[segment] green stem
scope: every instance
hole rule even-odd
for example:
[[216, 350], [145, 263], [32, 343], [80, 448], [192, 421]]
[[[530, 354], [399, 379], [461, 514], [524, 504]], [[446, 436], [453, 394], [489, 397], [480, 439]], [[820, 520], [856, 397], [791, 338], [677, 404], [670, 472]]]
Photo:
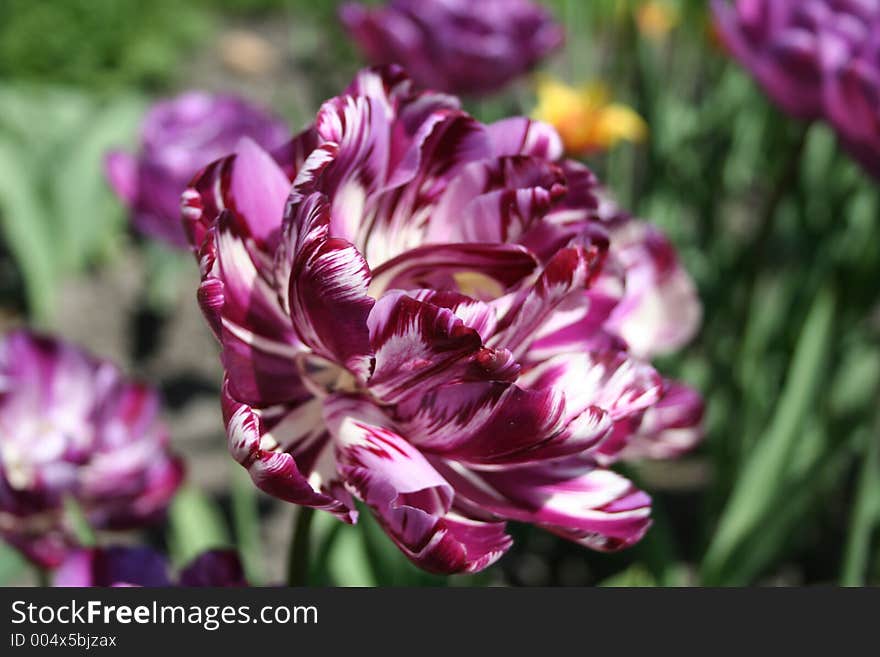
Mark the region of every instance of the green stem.
[[866, 450], [863, 457], [863, 465], [857, 492], [857, 497], [852, 513], [850, 528], [845, 551], [843, 568], [840, 582], [842, 586], [864, 586], [870, 555], [871, 538], [875, 528], [880, 524], [880, 419], [878, 419], [877, 428], [871, 432]]
[[38, 586], [43, 588], [47, 588], [51, 586], [49, 571], [43, 568], [35, 567], [34, 570]]
[[262, 567], [263, 561], [262, 557], [257, 490], [253, 485], [251, 479], [243, 469], [235, 465], [232, 483], [232, 511], [234, 528], [237, 541], [249, 582], [253, 585], [261, 585], [264, 579]]
[[315, 510], [309, 507], [301, 506], [297, 514], [288, 557], [288, 575], [287, 582], [289, 586], [304, 586], [308, 583], [310, 540], [311, 528]]

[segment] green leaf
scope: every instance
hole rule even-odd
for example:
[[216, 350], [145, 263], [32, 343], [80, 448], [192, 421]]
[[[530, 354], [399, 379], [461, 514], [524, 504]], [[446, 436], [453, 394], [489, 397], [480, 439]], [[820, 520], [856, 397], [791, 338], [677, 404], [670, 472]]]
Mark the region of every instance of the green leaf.
[[15, 577], [21, 575], [22, 572], [27, 570], [27, 564], [25, 560], [18, 551], [5, 543], [0, 542], [0, 585], [4, 585]]
[[38, 323], [45, 323], [53, 309], [56, 291], [55, 287], [58, 273], [53, 248], [55, 241], [51, 235], [49, 219], [34, 182], [35, 172], [27, 150], [17, 147], [11, 142], [0, 138], [0, 226], [4, 240], [23, 274], [28, 305], [34, 319]]
[[258, 492], [247, 472], [236, 464], [232, 464], [231, 488], [232, 514], [236, 540], [247, 578], [252, 585], [260, 585], [264, 580], [263, 558], [258, 506]]
[[145, 246], [145, 250], [148, 280], [147, 285], [147, 302], [152, 309], [161, 314], [166, 314], [177, 305], [182, 290], [181, 281], [182, 277], [192, 266], [192, 258], [190, 254], [172, 250], [163, 244], [150, 240]]
[[220, 509], [206, 495], [191, 487], [187, 486], [180, 489], [172, 502], [169, 512], [169, 545], [172, 562], [177, 567], [183, 566], [205, 550], [222, 547], [228, 547], [232, 544]]
[[363, 587], [372, 587], [378, 584], [365, 551], [364, 544], [361, 538], [359, 526], [346, 525], [339, 523], [340, 527], [332, 544], [332, 548], [327, 557], [327, 569], [335, 585], [340, 586]]
[[61, 249], [62, 262], [65, 269], [75, 271], [80, 269], [102, 251], [106, 251], [118, 240], [124, 226], [124, 211], [112, 194], [104, 177], [103, 158], [108, 149], [133, 142], [143, 110], [143, 102], [137, 97], [123, 97], [102, 109], [95, 107], [82, 117], [82, 123], [77, 127], [75, 140], [58, 154], [52, 179], [53, 207]]
[[813, 407], [823, 378], [823, 371], [829, 355], [835, 304], [835, 297], [829, 288], [823, 288], [816, 297], [802, 329], [781, 397], [768, 429], [754, 446], [738, 478], [703, 561], [703, 580], [709, 584], [716, 584], [732, 554], [754, 531], [770, 505], [786, 502], [778, 497], [785, 481], [786, 467], [796, 447], [803, 421]]
[[94, 531], [80, 505], [73, 496], [67, 495], [63, 501], [63, 505], [66, 522], [71, 529], [79, 544], [86, 547], [91, 547], [96, 545], [96, 539]]
[[657, 583], [650, 571], [643, 564], [637, 563], [630, 566], [626, 569], [615, 574], [597, 584], [601, 587], [656, 587]]
[[862, 458], [862, 470], [860, 475], [855, 504], [853, 508], [849, 534], [845, 550], [841, 582], [842, 586], [864, 586], [866, 582], [872, 537], [880, 525], [880, 436], [877, 431], [869, 432], [867, 445]]

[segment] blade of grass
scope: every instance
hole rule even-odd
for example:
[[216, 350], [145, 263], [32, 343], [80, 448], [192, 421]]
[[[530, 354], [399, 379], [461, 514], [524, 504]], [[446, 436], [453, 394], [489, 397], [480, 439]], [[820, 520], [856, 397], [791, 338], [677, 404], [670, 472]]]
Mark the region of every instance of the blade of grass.
[[862, 465], [855, 502], [850, 523], [850, 530], [846, 545], [840, 582], [844, 586], [865, 586], [870, 554], [871, 540], [880, 522], [880, 421], [877, 421], [875, 430], [869, 434]]
[[205, 550], [222, 547], [229, 547], [231, 543], [222, 514], [217, 506], [202, 492], [188, 486], [181, 489], [175, 497], [169, 510], [169, 545], [172, 561], [176, 567], [183, 566]]
[[777, 499], [777, 489], [782, 484], [787, 462], [795, 447], [803, 421], [813, 406], [822, 382], [831, 342], [835, 305], [835, 298], [832, 289], [826, 286], [816, 296], [802, 329], [781, 397], [768, 430], [755, 445], [738, 478], [703, 562], [703, 580], [708, 584], [714, 584], [734, 550], [750, 535], [769, 504]]

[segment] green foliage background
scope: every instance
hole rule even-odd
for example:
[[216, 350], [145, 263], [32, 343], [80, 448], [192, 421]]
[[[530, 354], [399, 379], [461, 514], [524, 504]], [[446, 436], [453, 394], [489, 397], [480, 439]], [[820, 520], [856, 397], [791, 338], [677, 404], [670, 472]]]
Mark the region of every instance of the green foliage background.
[[[445, 581], [422, 574], [408, 564], [372, 524], [359, 531], [320, 518], [316, 526], [312, 581], [342, 584], [478, 585], [485, 582], [630, 585], [797, 583], [880, 584], [880, 415], [877, 402], [880, 391], [880, 197], [877, 185], [841, 152], [827, 126], [797, 123], [778, 112], [739, 67], [728, 60], [711, 39], [704, 1], [668, 0], [682, 20], [662, 43], [640, 36], [632, 16], [639, 0], [554, 0], [548, 3], [567, 27], [567, 46], [546, 68], [572, 84], [601, 78], [647, 119], [652, 136], [643, 147], [622, 147], [589, 163], [623, 203], [668, 232], [698, 284], [705, 308], [705, 326], [693, 345], [659, 366], [703, 390], [708, 403], [707, 440], [695, 454], [666, 470], [654, 464], [636, 465], [626, 472], [654, 494], [655, 526], [640, 547], [615, 556], [592, 554], [526, 527], [516, 527], [517, 548], [486, 576]], [[334, 3], [299, 0], [226, 0], [183, 3], [166, 0], [2, 0], [0, 10], [0, 300], [4, 312], [50, 328], [59, 281], [111, 261], [129, 241], [124, 213], [107, 189], [101, 171], [101, 154], [111, 145], [133, 145], [140, 116], [150, 98], [195, 84], [185, 63], [212, 46], [223, 27], [286, 25], [291, 53], [284, 66], [300, 70], [304, 87], [291, 94], [321, 100], [356, 69], [359, 59], [336, 25]], [[170, 514], [169, 545], [178, 564], [207, 544], [238, 544], [254, 582], [262, 578], [256, 492], [234, 477], [231, 515], [220, 514], [213, 500], [187, 488]], [[484, 120], [531, 109], [532, 89], [526, 81], [500, 97], [469, 105]], [[307, 102], [295, 111], [277, 107], [298, 124], [314, 109]], [[15, 573], [17, 561], [11, 553], [0, 560], [0, 579]]]

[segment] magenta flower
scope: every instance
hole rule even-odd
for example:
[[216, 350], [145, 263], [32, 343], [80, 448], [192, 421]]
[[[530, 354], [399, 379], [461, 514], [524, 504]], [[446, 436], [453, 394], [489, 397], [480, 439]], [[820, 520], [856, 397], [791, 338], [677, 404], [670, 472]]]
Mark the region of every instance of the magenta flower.
[[262, 110], [236, 97], [225, 95], [212, 95], [202, 92], [188, 92], [177, 97], [154, 104], [142, 123], [140, 151], [136, 156], [123, 151], [111, 151], [105, 159], [105, 171], [107, 178], [118, 197], [130, 208], [134, 225], [144, 234], [176, 247], [186, 247], [187, 241], [180, 225], [180, 196], [192, 176], [205, 165], [231, 151], [241, 137], [249, 137], [267, 149], [278, 146], [288, 139], [290, 133], [282, 123]]
[[342, 5], [340, 18], [350, 34], [373, 64], [404, 64], [415, 81], [421, 86], [456, 94], [485, 95], [496, 91], [533, 68], [538, 62], [563, 43], [564, 31], [545, 9], [528, 0], [391, 0], [386, 6], [370, 9], [354, 3]]
[[[165, 557], [152, 549], [145, 547], [114, 546], [105, 548], [82, 549], [71, 551], [53, 574], [53, 587], [114, 587], [127, 586], [160, 587], [171, 586], [175, 583], [169, 575], [169, 566]], [[195, 558], [181, 570], [177, 585], [185, 587], [237, 587], [248, 586], [239, 557], [234, 550], [215, 549], [204, 552]]]
[[875, 176], [880, 176], [880, 20], [880, 3], [873, 0], [713, 0], [713, 8], [720, 36], [732, 53], [755, 77], [769, 96], [785, 111], [795, 117], [809, 120], [824, 119], [831, 122], [845, 147]]
[[[650, 525], [650, 497], [605, 467], [640, 429], [642, 418], [668, 394], [669, 386], [643, 359], [629, 352], [614, 313], [634, 278], [640, 286], [663, 285], [664, 276], [642, 276], [629, 243], [618, 253], [606, 221], [598, 216], [597, 180], [582, 164], [563, 160], [560, 139], [550, 126], [519, 117], [485, 126], [464, 112], [450, 95], [416, 91], [399, 68], [362, 71], [344, 94], [323, 104], [313, 126], [270, 155], [249, 140], [199, 174], [184, 196], [184, 222], [201, 259], [200, 306], [221, 343], [225, 377], [223, 407], [231, 453], [263, 491], [287, 501], [329, 511], [345, 522], [356, 522], [355, 498], [365, 503], [403, 553], [426, 570], [443, 573], [474, 572], [492, 563], [511, 545], [504, 520], [530, 522], [597, 550], [614, 550], [637, 542]], [[667, 332], [648, 328], [639, 337], [644, 354], [670, 345]], [[676, 314], [629, 310], [646, 321], [669, 320]], [[640, 292], [651, 303], [677, 302], [677, 296]]]
[[610, 232], [612, 253], [617, 263], [623, 268], [624, 288], [605, 324], [606, 329], [623, 339], [631, 353], [644, 358], [672, 353], [691, 341], [701, 325], [702, 309], [693, 281], [681, 264], [673, 246], [661, 231], [647, 223], [633, 218], [623, 211], [601, 191], [598, 215]]
[[97, 528], [121, 529], [141, 526], [160, 515], [183, 478], [182, 462], [169, 453], [167, 432], [157, 419], [158, 401], [154, 392], [142, 385], [125, 381], [117, 367], [97, 360], [70, 345], [17, 330], [3, 337], [0, 346], [0, 535], [39, 566], [52, 567], [60, 563], [75, 542], [63, 512], [66, 497], [78, 503], [90, 523]]

